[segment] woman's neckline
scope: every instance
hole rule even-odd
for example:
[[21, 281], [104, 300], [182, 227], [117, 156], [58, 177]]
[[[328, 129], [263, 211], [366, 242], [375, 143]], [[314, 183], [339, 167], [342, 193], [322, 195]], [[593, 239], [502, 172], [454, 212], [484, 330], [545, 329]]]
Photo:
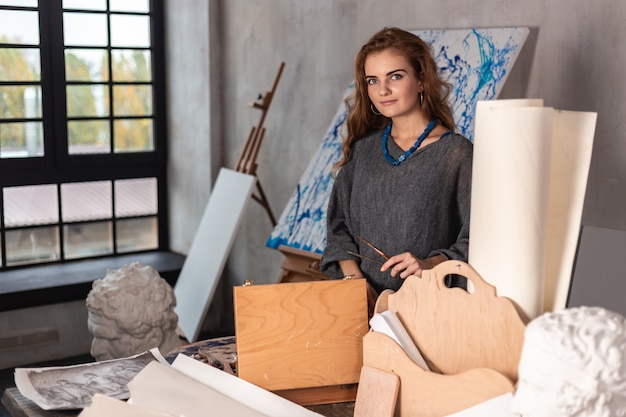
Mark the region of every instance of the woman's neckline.
[[[382, 142], [382, 147], [383, 153], [386, 159], [391, 165], [395, 166], [399, 165], [416, 151], [422, 143], [430, 134], [434, 130], [437, 125], [436, 119], [434, 117], [429, 123], [413, 145], [396, 159], [391, 156], [388, 151], [388, 142], [393, 123], [389, 123], [384, 130], [381, 142]], [[399, 145], [395, 144], [400, 148]]]

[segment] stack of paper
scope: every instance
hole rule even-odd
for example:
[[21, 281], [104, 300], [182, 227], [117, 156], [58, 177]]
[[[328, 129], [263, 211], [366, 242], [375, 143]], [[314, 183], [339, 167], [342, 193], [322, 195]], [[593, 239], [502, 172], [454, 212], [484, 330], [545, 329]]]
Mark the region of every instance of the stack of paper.
[[[166, 417], [170, 416], [203, 417], [210, 415], [246, 417], [312, 417], [320, 415], [261, 388], [211, 366], [183, 355], [178, 355], [171, 366], [156, 362], [149, 363], [128, 385], [130, 397], [127, 403], [120, 402], [114, 406], [121, 410], [118, 415], [137, 415], [149, 417]], [[111, 401], [94, 399], [92, 405], [81, 412], [80, 417], [111, 417]]]

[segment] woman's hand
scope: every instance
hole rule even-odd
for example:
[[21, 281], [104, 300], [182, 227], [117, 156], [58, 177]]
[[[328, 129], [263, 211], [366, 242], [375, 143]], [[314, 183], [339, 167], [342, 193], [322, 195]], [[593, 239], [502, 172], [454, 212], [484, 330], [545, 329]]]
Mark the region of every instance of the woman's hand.
[[412, 275], [421, 276], [423, 270], [431, 269], [434, 265], [428, 260], [424, 260], [417, 258], [408, 252], [406, 252], [390, 257], [381, 267], [380, 271], [383, 272], [389, 270], [392, 277], [399, 277], [404, 279]]

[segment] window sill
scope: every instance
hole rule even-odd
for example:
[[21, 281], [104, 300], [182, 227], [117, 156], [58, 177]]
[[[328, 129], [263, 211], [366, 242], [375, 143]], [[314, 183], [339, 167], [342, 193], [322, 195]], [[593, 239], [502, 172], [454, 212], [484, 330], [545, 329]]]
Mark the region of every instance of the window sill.
[[124, 265], [136, 262], [155, 268], [164, 279], [173, 286], [177, 279], [185, 259], [184, 255], [163, 251], [158, 251], [103, 258], [85, 260], [60, 264], [38, 266], [8, 271], [0, 272], [0, 311], [6, 311], [85, 299], [91, 289], [93, 281], [106, 275], [107, 270], [118, 269]]

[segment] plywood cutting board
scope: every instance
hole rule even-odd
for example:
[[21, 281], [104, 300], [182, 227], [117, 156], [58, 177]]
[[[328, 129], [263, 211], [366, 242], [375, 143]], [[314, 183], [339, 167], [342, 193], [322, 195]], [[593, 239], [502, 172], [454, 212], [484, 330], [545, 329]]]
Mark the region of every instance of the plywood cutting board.
[[[517, 370], [523, 342], [525, 325], [514, 302], [507, 298], [496, 296], [496, 289], [484, 281], [470, 265], [459, 261], [447, 261], [430, 270], [424, 271], [421, 278], [414, 276], [408, 277], [402, 287], [396, 292], [384, 291], [379, 298], [377, 305], [377, 311], [384, 307], [395, 311], [425, 358], [444, 374], [456, 374], [476, 368], [488, 368], [499, 372], [508, 377], [513, 383], [517, 381]], [[471, 294], [459, 288], [447, 288], [444, 283], [444, 277], [449, 274], [459, 274], [468, 278], [473, 284], [475, 290]]]
[[363, 357], [362, 340], [368, 329], [366, 283], [364, 279], [302, 282], [234, 287], [235, 326], [238, 358], [238, 373], [241, 378], [272, 391], [356, 383], [359, 379]]

